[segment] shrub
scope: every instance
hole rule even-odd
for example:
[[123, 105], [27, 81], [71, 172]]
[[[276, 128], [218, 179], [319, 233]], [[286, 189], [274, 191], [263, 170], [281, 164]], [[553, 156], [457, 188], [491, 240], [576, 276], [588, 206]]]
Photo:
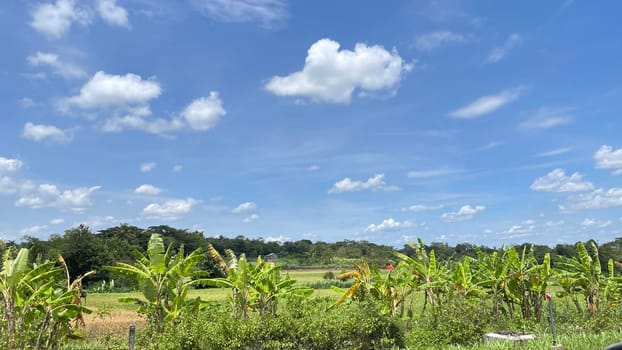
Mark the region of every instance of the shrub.
[[323, 278], [323, 279], [328, 280], [333, 280], [335, 279], [335, 275], [332, 271], [328, 271], [324, 273]]
[[414, 348], [421, 348], [430, 347], [437, 348], [444, 345], [462, 345], [473, 344], [481, 340], [485, 332], [491, 321], [491, 315], [488, 307], [484, 307], [476, 302], [470, 301], [456, 295], [443, 304], [434, 308], [414, 322], [414, 326], [411, 334], [409, 338], [409, 344]]
[[338, 309], [328, 309], [332, 301], [320, 299], [307, 301], [295, 301], [282, 307], [278, 317], [263, 316], [253, 313], [246, 319], [237, 319], [231, 316], [231, 312], [227, 307], [217, 306], [208, 311], [185, 317], [174, 327], [167, 327], [164, 333], [153, 342], [143, 339], [155, 349], [194, 349], [198, 350], [207, 349], [290, 349], [321, 350], [344, 349], [383, 349], [404, 346], [404, 334], [397, 321], [387, 316], [381, 315], [377, 307], [371, 304], [351, 304]]

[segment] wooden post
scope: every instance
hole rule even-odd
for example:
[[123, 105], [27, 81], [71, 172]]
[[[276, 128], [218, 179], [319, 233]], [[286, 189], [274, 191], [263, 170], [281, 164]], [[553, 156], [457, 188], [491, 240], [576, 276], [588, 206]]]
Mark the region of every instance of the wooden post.
[[129, 329], [129, 350], [134, 350], [135, 334], [135, 328], [136, 328], [135, 324], [130, 324]]

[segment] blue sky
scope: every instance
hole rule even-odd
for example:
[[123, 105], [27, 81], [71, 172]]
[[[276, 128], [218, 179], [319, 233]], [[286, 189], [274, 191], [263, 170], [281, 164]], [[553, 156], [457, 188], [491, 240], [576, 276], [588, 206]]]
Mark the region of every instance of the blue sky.
[[365, 240], [398, 246], [421, 236], [425, 241], [466, 242], [496, 246], [527, 241], [550, 245], [594, 238], [602, 243], [622, 235], [622, 120], [622, 27], [618, 24], [619, 2], [551, 1], [500, 2], [496, 1], [405, 1], [391, 2], [250, 0], [12, 0], [0, 4], [0, 38], [4, 44], [0, 60], [0, 212], [0, 238], [17, 240], [26, 235], [44, 238], [83, 222], [95, 230], [126, 223], [142, 227], [164, 224], [214, 235], [260, 237], [269, 240]]

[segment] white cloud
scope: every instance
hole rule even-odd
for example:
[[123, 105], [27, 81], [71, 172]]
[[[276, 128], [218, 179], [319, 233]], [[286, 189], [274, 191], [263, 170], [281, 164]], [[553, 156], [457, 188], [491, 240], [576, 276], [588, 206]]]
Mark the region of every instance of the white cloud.
[[47, 225], [36, 225], [34, 226], [25, 228], [21, 230], [20, 229], [20, 234], [26, 236], [32, 236], [41, 233], [49, 228], [48, 227]]
[[63, 210], [69, 210], [77, 212], [81, 212], [91, 205], [90, 195], [101, 188], [100, 186], [82, 187], [60, 191], [56, 185], [46, 184], [40, 184], [40, 185], [25, 193], [15, 202], [16, 206], [21, 207], [38, 208], [51, 207]]
[[50, 224], [55, 225], [59, 225], [64, 223], [64, 219], [60, 218], [55, 218], [50, 221]]
[[99, 14], [104, 21], [110, 25], [115, 26], [129, 28], [130, 26], [127, 11], [122, 7], [116, 4], [116, 0], [97, 0], [97, 10]]
[[34, 124], [30, 122], [27, 122], [24, 127], [22, 135], [23, 138], [34, 141], [41, 141], [47, 139], [57, 142], [62, 143], [70, 142], [74, 136], [70, 130], [62, 130], [55, 126], [50, 125]]
[[383, 222], [379, 224], [371, 224], [366, 228], [366, 232], [375, 232], [380, 231], [395, 230], [412, 227], [414, 224], [409, 221], [405, 221], [401, 222], [397, 221], [392, 218], [384, 219]]
[[288, 17], [287, 2], [283, 0], [193, 0], [193, 3], [207, 16], [214, 19], [225, 22], [259, 22], [266, 27], [270, 27], [279, 23]]
[[172, 169], [174, 171], [172, 172], [178, 173], [182, 172], [183, 168], [183, 166], [178, 164], [174, 165]]
[[396, 191], [400, 189], [399, 187], [387, 185], [384, 179], [384, 174], [380, 173], [382, 174], [377, 174], [370, 178], [365, 182], [361, 181], [354, 181], [349, 178], [344, 178], [343, 180], [336, 182], [333, 186], [329, 191], [329, 193], [337, 193], [352, 192], [366, 190], [379, 191], [377, 190], [386, 191]]
[[232, 213], [245, 213], [247, 212], [256, 210], [257, 206], [256, 203], [252, 202], [246, 202], [242, 203], [232, 210]]
[[19, 187], [15, 180], [10, 177], [6, 176], [1, 176], [0, 179], [0, 195], [10, 195], [15, 193], [18, 191]]
[[179, 115], [167, 120], [162, 118], [150, 119], [151, 112], [148, 107], [134, 108], [130, 109], [128, 114], [121, 116], [115, 116], [107, 120], [104, 124], [102, 128], [105, 132], [120, 132], [126, 129], [132, 129], [165, 136], [170, 132], [185, 129], [204, 131], [211, 129], [219, 122], [226, 113], [217, 92], [212, 91], [208, 97], [200, 97], [191, 102]]
[[140, 171], [144, 173], [150, 172], [151, 171], [156, 167], [156, 163], [154, 162], [146, 162], [140, 164]]
[[607, 190], [600, 188], [590, 192], [570, 197], [568, 203], [559, 206], [561, 211], [570, 211], [586, 209], [601, 209], [605, 208], [618, 207], [622, 206], [622, 188], [611, 188]]
[[415, 48], [420, 51], [431, 51], [442, 46], [452, 44], [458, 44], [466, 42], [470, 40], [469, 37], [462, 34], [449, 31], [439, 31], [422, 34], [416, 37], [414, 44]]
[[566, 147], [564, 148], [560, 148], [545, 152], [539, 153], [534, 155], [534, 157], [549, 157], [564, 154], [569, 152], [574, 148], [570, 147]]
[[622, 148], [615, 150], [610, 146], [606, 145], [603, 145], [594, 153], [593, 158], [595, 162], [595, 167], [599, 169], [610, 169], [614, 170], [612, 174], [617, 175], [622, 175]]
[[134, 193], [138, 194], [147, 195], [157, 195], [163, 191], [159, 188], [149, 184], [142, 184], [134, 190]]
[[243, 222], [246, 223], [251, 223], [259, 219], [259, 215], [257, 214], [251, 214], [251, 215], [243, 219]]
[[20, 106], [24, 108], [29, 108], [33, 107], [37, 105], [35, 101], [30, 98], [26, 97], [22, 98], [19, 101]]
[[474, 119], [493, 112], [499, 109], [505, 105], [519, 98], [521, 94], [526, 88], [522, 86], [511, 89], [505, 90], [493, 95], [489, 95], [481, 97], [467, 105], [449, 113], [450, 116], [462, 119]]
[[149, 218], [153, 218], [176, 219], [182, 216], [188, 214], [192, 210], [193, 206], [199, 203], [199, 201], [192, 198], [184, 199], [176, 199], [168, 200], [163, 203], [152, 203], [146, 206], [143, 210], [143, 214]]
[[468, 205], [464, 205], [456, 212], [451, 212], [443, 213], [441, 216], [442, 219], [447, 222], [456, 222], [468, 220], [473, 218], [475, 214], [485, 211], [485, 206], [478, 205], [474, 207]]
[[519, 35], [514, 33], [508, 37], [503, 45], [493, 48], [489, 54], [485, 62], [488, 63], [496, 63], [502, 60], [509, 52], [511, 50], [517, 46], [522, 42], [522, 37]]
[[362, 95], [387, 89], [393, 92], [398, 88], [403, 72], [411, 70], [413, 65], [406, 64], [395, 50], [390, 52], [378, 45], [368, 46], [363, 43], [357, 43], [353, 51], [345, 49], [341, 50], [338, 42], [328, 39], [320, 39], [310, 47], [302, 70], [283, 77], [275, 75], [265, 86], [271, 92], [280, 96], [297, 96], [310, 99], [315, 102], [340, 103], [346, 104], [350, 102], [353, 92], [358, 89]]
[[576, 172], [569, 176], [566, 175], [563, 169], [558, 168], [552, 171], [545, 176], [535, 180], [530, 187], [533, 191], [552, 192], [574, 192], [587, 191], [595, 188], [591, 182], [583, 181], [583, 175]]
[[410, 171], [406, 174], [410, 178], [420, 178], [439, 177], [464, 173], [465, 171], [460, 169], [443, 168], [439, 169], [419, 170]]
[[181, 115], [192, 129], [197, 130], [207, 130], [215, 126], [226, 113], [225, 109], [223, 108], [221, 99], [219, 97], [217, 92], [211, 91], [209, 97], [202, 97], [194, 100], [182, 111]]
[[72, 0], [58, 0], [54, 3], [38, 3], [31, 12], [32, 20], [30, 24], [35, 30], [50, 38], [61, 38], [69, 29], [74, 21], [86, 25], [90, 23], [91, 17], [87, 10], [75, 7], [75, 2]]
[[547, 221], [545, 224], [546, 227], [555, 227], [560, 226], [566, 223], [565, 222], [564, 220], [560, 220], [558, 221]]
[[307, 171], [313, 172], [318, 170], [320, 169], [319, 166], [314, 164], [315, 165], [309, 165], [311, 166], [307, 167]]
[[572, 114], [573, 109], [566, 107], [542, 107], [538, 109], [533, 117], [519, 124], [519, 128], [524, 129], [545, 129], [570, 124], [574, 118]]
[[[105, 227], [103, 226], [109, 227], [116, 224], [119, 224], [120, 221], [113, 216], [107, 215], [109, 216], [90, 216], [88, 219], [75, 222], [70, 226], [75, 227], [81, 225], [87, 226], [91, 228], [100, 227]], [[126, 223], [131, 222], [131, 220], [122, 220]]]
[[581, 225], [585, 227], [598, 228], [604, 228], [609, 226], [613, 223], [612, 222], [611, 220], [604, 221], [596, 219], [586, 218], [586, 220], [585, 218], [581, 224]]
[[7, 173], [11, 173], [17, 171], [21, 168], [23, 164], [20, 160], [16, 159], [12, 159], [3, 157], [0, 156], [0, 174]]
[[74, 79], [86, 76], [86, 72], [80, 67], [73, 63], [60, 61], [58, 54], [38, 52], [36, 54], [27, 57], [27, 62], [34, 67], [38, 67], [47, 66], [51, 68], [54, 73], [66, 79]]
[[161, 93], [161, 87], [155, 79], [144, 80], [138, 75], [130, 73], [123, 75], [114, 75], [108, 74], [102, 71], [97, 71], [90, 80], [81, 87], [79, 95], [70, 97], [65, 101], [70, 105], [74, 105], [83, 108], [97, 108], [116, 107], [139, 106], [144, 105], [149, 101], [158, 97]]
[[430, 211], [441, 209], [443, 207], [442, 205], [432, 206], [417, 204], [418, 205], [413, 205], [400, 209], [403, 211], [417, 212]]
[[281, 244], [288, 241], [292, 241], [290, 237], [286, 237], [281, 235], [282, 236], [275, 237], [271, 236], [264, 238], [264, 242], [276, 242]]

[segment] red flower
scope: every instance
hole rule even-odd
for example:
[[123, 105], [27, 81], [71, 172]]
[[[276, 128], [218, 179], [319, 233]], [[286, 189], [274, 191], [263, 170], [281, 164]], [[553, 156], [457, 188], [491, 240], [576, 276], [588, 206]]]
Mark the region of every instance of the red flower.
[[390, 264], [386, 266], [386, 270], [390, 271], [394, 270], [394, 266]]
[[551, 300], [552, 297], [550, 293], [546, 293], [546, 295], [545, 295], [547, 300]]

